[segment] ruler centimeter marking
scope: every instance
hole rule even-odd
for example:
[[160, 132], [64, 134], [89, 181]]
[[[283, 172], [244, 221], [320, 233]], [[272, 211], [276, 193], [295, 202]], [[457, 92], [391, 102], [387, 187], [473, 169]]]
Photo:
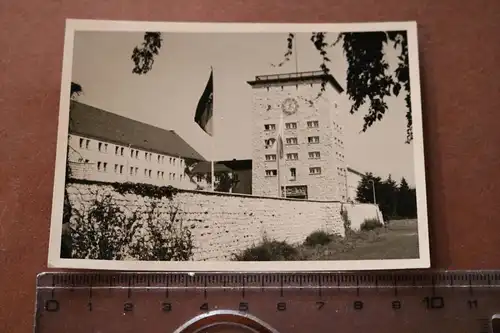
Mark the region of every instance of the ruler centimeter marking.
[[[493, 322], [500, 322], [500, 316], [494, 317], [500, 310], [500, 274], [496, 271], [457, 271], [439, 272], [429, 271], [419, 272], [406, 271], [400, 272], [316, 273], [203, 273], [199, 274], [130, 272], [122, 273], [103, 272], [99, 273], [47, 273], [39, 275], [37, 281], [37, 294], [36, 333], [55, 332], [61, 327], [76, 333], [81, 329], [103, 329], [112, 325], [127, 325], [119, 328], [123, 333], [138, 329], [140, 312], [143, 320], [154, 323], [163, 319], [155, 309], [157, 301], [162, 313], [179, 313], [179, 317], [172, 317], [161, 325], [169, 325], [167, 331], [174, 332], [175, 327], [202, 314], [214, 314], [221, 309], [237, 312], [220, 314], [242, 321], [242, 314], [254, 315], [277, 327], [287, 327], [282, 332], [300, 332], [308, 329], [329, 332], [323, 329], [334, 324], [340, 327], [377, 332], [377, 322], [386, 320], [389, 327], [385, 332], [391, 332], [391, 327], [408, 332], [420, 332], [425, 329], [445, 331], [455, 326], [473, 333], [492, 333]], [[119, 324], [111, 319], [116, 315], [113, 309], [121, 309], [123, 315], [134, 312], [136, 317], [120, 317], [125, 323]], [[411, 320], [402, 321], [401, 311], [411, 311]], [[68, 318], [87, 318], [78, 323], [70, 322]], [[84, 301], [79, 299], [81, 291], [85, 291]], [[354, 313], [363, 313], [363, 317], [355, 317]], [[105, 313], [106, 320], [98, 319]], [[103, 295], [108, 289], [111, 294]], [[68, 316], [56, 316], [60, 313]]]

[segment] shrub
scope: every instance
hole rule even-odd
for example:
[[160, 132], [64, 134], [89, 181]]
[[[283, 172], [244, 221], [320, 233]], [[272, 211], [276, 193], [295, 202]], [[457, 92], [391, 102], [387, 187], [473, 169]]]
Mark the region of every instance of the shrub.
[[319, 245], [324, 245], [328, 244], [332, 241], [332, 237], [324, 231], [316, 231], [312, 233], [304, 240], [304, 245], [308, 247], [313, 247]]
[[344, 227], [346, 230], [351, 229], [351, 222], [348, 216], [348, 214], [347, 210], [343, 209], [341, 209], [341, 217], [343, 221], [344, 225]]
[[262, 243], [256, 246], [247, 249], [243, 251], [239, 254], [234, 255], [234, 260], [239, 261], [278, 261], [293, 260], [296, 256], [298, 252], [295, 247], [283, 241], [280, 241], [264, 239]]
[[374, 230], [383, 226], [382, 223], [380, 223], [378, 219], [377, 219], [371, 218], [373, 219], [365, 219], [363, 223], [361, 224], [360, 229], [366, 231]]
[[94, 199], [89, 208], [83, 212], [72, 208], [69, 226], [69, 234], [71, 238], [71, 258], [114, 260], [134, 259], [139, 260], [159, 260], [163, 261], [176, 260], [189, 260], [193, 252], [193, 241], [189, 227], [182, 227], [182, 220], [177, 217], [179, 210], [171, 206], [171, 211], [166, 214], [161, 214], [156, 204], [152, 203], [149, 208], [131, 213], [125, 213], [122, 207], [115, 204], [112, 196], [108, 195], [101, 198]]

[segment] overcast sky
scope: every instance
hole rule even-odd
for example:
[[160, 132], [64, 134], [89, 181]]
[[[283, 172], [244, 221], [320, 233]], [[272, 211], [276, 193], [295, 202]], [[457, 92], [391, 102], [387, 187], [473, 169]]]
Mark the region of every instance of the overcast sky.
[[[84, 92], [79, 101], [121, 115], [166, 129], [173, 129], [205, 157], [220, 160], [251, 158], [251, 106], [252, 88], [246, 83], [257, 75], [290, 72], [296, 71], [294, 59], [279, 69], [270, 65], [280, 62], [286, 49], [287, 34], [277, 33], [257, 33], [253, 34], [229, 33], [221, 34], [207, 33], [163, 34], [163, 45], [151, 72], [143, 76], [132, 74], [133, 63], [130, 58], [133, 48], [143, 42], [143, 34], [134, 32], [77, 32], [74, 41], [72, 80], [82, 85]], [[414, 185], [413, 146], [405, 143], [406, 133], [404, 94], [397, 98], [388, 99], [389, 110], [382, 122], [376, 124], [365, 133], [359, 133], [362, 128], [364, 109], [351, 116], [346, 109], [344, 115], [346, 160], [350, 166], [362, 172], [372, 172], [384, 178], [391, 174], [395, 181], [405, 177], [410, 184]], [[196, 125], [193, 119], [196, 106], [209, 76], [211, 65], [214, 69], [214, 100], [215, 132], [213, 140], [217, 148], [213, 153], [211, 138]], [[321, 61], [309, 39], [310, 34], [298, 34], [297, 39], [298, 71], [318, 70]], [[340, 45], [329, 50], [331, 72], [342, 86], [346, 87], [347, 63]], [[386, 48], [386, 56], [391, 66], [397, 66], [394, 49]]]

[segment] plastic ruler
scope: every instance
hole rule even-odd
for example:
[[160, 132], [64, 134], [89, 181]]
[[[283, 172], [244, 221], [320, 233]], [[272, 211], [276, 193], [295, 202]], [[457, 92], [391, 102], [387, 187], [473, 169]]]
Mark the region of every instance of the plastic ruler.
[[331, 273], [205, 273], [201, 274], [173, 273], [117, 273], [111, 272], [87, 273], [43, 273], [38, 276], [36, 285], [37, 299], [34, 331], [38, 333], [81, 332], [89, 333], [168, 332], [267, 332], [293, 333], [324, 332], [362, 332], [383, 333], [400, 332], [481, 333], [500, 332], [500, 284], [500, 271], [404, 271], [380, 272]]

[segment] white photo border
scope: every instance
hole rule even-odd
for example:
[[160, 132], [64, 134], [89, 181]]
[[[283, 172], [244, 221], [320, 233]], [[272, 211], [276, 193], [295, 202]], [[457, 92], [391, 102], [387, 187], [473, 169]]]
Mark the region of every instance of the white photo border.
[[[48, 268], [85, 269], [135, 271], [232, 272], [293, 272], [383, 270], [415, 269], [430, 268], [430, 256], [426, 184], [419, 63], [419, 54], [417, 32], [417, 25], [416, 21], [353, 23], [316, 24], [302, 23], [297, 24], [275, 23], [226, 23], [167, 22], [94, 20], [66, 19], [64, 45], [56, 153], [48, 258]], [[83, 259], [66, 259], [60, 257], [65, 180], [65, 168], [67, 155], [70, 91], [72, 72], [74, 37], [76, 31], [96, 31], [137, 32], [153, 31], [170, 32], [196, 32], [215, 33], [229, 32], [234, 33], [299, 32], [325, 31], [330, 32], [355, 32], [386, 31], [391, 30], [406, 31], [408, 40], [410, 83], [413, 128], [414, 168], [417, 198], [419, 259], [345, 260], [319, 261], [270, 261], [266, 262], [232, 261], [130, 261]]]

